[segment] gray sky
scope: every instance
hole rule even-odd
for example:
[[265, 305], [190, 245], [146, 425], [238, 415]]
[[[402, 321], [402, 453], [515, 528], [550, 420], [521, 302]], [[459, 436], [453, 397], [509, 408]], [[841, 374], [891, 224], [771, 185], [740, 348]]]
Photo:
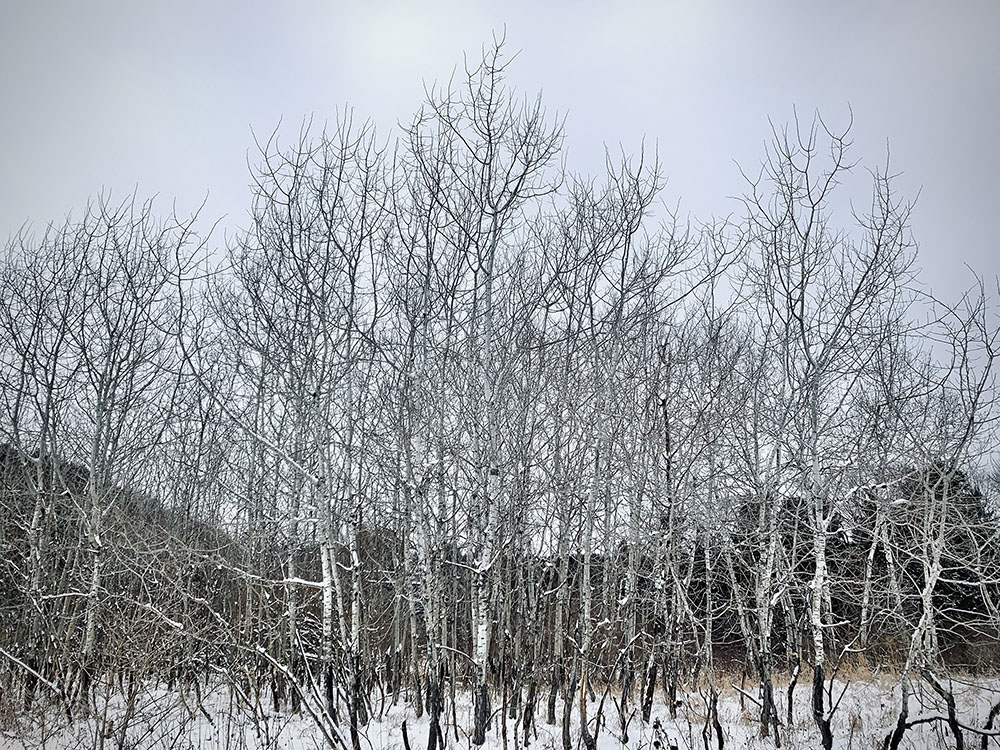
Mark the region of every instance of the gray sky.
[[[816, 108], [836, 128], [854, 114], [854, 156], [872, 165], [884, 162], [887, 141], [903, 195], [920, 196], [912, 223], [925, 280], [937, 293], [951, 298], [973, 281], [963, 262], [990, 278], [1000, 274], [1000, 246], [993, 223], [1000, 205], [1000, 41], [1000, 2], [854, 1], [829, 2], [691, 0], [683, 2], [382, 2], [183, 0], [156, 3], [96, 0], [4, 0], [0, 8], [0, 240], [29, 220], [36, 230], [81, 208], [103, 188], [123, 197], [137, 187], [140, 197], [158, 194], [161, 213], [176, 199], [181, 211], [192, 211], [208, 193], [205, 219], [227, 215], [226, 228], [242, 224], [249, 204], [247, 157], [252, 148], [251, 129], [265, 138], [283, 117], [283, 132], [292, 138], [305, 116], [331, 122], [348, 105], [360, 119], [371, 118], [385, 136], [420, 105], [424, 82], [445, 81], [467, 51], [474, 59], [483, 44], [506, 26], [509, 47], [520, 50], [509, 79], [523, 94], [541, 93], [550, 112], [567, 115], [567, 160], [571, 169], [594, 173], [603, 165], [604, 146], [635, 151], [642, 141], [657, 147], [669, 182], [663, 200], [696, 217], [734, 212], [743, 183], [735, 162], [756, 170], [769, 134], [768, 116], [779, 125], [798, 113], [808, 122]], [[861, 175], [846, 187], [862, 206], [866, 193]]]

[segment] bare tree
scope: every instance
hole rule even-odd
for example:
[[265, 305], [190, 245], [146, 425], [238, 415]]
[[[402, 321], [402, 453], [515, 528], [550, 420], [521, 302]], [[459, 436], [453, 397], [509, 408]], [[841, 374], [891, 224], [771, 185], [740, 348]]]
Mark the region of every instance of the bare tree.
[[491, 648], [495, 565], [502, 546], [496, 536], [504, 530], [500, 515], [509, 489], [510, 477], [504, 476], [500, 462], [501, 373], [498, 305], [506, 252], [520, 217], [531, 202], [551, 192], [555, 184], [549, 172], [557, 155], [561, 137], [560, 128], [547, 125], [541, 103], [517, 103], [502, 82], [506, 66], [502, 39], [484, 54], [481, 64], [467, 71], [463, 90], [430, 91], [425, 109], [417, 115], [409, 130], [408, 161], [422, 178], [425, 194], [434, 201], [435, 213], [448, 221], [436, 239], [462, 258], [468, 274], [458, 290], [461, 333], [467, 367], [464, 377], [463, 413], [459, 415], [468, 445], [469, 538], [472, 570], [472, 661], [476, 670], [474, 744], [483, 744], [489, 715], [488, 660]]
[[781, 371], [784, 402], [778, 407], [788, 414], [787, 432], [779, 437], [798, 488], [808, 501], [813, 574], [809, 585], [809, 618], [812, 644], [813, 714], [825, 749], [832, 746], [831, 721], [834, 708], [825, 692], [828, 647], [836, 644], [827, 558], [828, 544], [839, 509], [839, 501], [857, 482], [852, 451], [865, 447], [849, 434], [850, 424], [845, 418], [860, 377], [879, 349], [880, 339], [871, 333], [903, 313], [903, 286], [908, 275], [908, 207], [894, 196], [887, 173], [874, 172], [871, 211], [858, 217], [860, 237], [856, 240], [829, 225], [829, 212], [834, 188], [849, 169], [847, 132], [834, 134], [818, 118], [807, 128], [777, 131], [766, 161], [745, 202], [748, 210], [747, 235], [759, 256], [751, 272], [755, 277], [758, 304], [767, 312], [769, 325], [774, 325], [782, 352]]

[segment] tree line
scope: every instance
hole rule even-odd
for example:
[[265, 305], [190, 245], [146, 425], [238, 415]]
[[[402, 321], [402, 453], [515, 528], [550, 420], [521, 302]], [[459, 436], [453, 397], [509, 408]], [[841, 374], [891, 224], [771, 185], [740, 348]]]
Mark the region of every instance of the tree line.
[[[194, 217], [157, 216], [151, 201], [98, 199], [76, 220], [11, 239], [0, 267], [2, 545], [0, 683], [9, 713], [53, 705], [73, 716], [91, 712], [112, 693], [133, 701], [152, 679], [192, 695], [222, 681], [251, 713], [265, 706], [308, 713], [330, 744], [358, 747], [367, 721], [398, 701], [429, 717], [429, 748], [447, 746], [459, 692], [473, 694], [472, 742], [482, 744], [490, 724], [563, 723], [566, 750], [573, 715], [589, 748], [602, 730], [625, 733], [661, 699], [675, 712], [680, 688], [702, 687], [713, 737], [723, 745], [715, 711], [722, 672], [736, 669], [753, 681], [760, 732], [776, 739], [793, 720], [811, 720], [830, 749], [838, 671], [863, 659], [892, 662], [899, 674], [899, 720], [885, 746], [895, 748], [912, 725], [909, 696], [923, 685], [945, 698], [956, 742], [964, 733], [946, 675], [957, 668], [989, 670], [1000, 652], [1000, 527], [983, 467], [995, 452], [997, 319], [984, 283], [950, 305], [930, 298], [916, 278], [909, 203], [898, 196], [887, 168], [868, 172], [868, 195], [848, 212], [837, 185], [855, 173], [848, 132], [833, 131], [820, 119], [774, 129], [760, 169], [749, 175], [737, 216], [703, 223], [678, 220], [659, 206], [664, 170], [649, 153], [611, 158], [600, 177], [570, 175], [561, 167], [563, 124], [504, 84], [506, 59], [499, 44], [457, 84], [429, 90], [424, 106], [392, 141], [346, 115], [321, 133], [307, 125], [288, 146], [276, 135], [259, 147], [246, 226], [220, 246]], [[776, 673], [787, 673], [787, 699], [777, 695]]]

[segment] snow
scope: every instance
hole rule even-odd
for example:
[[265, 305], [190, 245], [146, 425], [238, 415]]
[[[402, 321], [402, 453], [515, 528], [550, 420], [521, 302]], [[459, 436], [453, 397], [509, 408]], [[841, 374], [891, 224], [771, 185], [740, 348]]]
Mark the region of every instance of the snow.
[[[18, 750], [117, 747], [228, 750], [303, 750], [326, 747], [324, 737], [307, 713], [274, 712], [269, 705], [249, 705], [246, 696], [220, 686], [202, 693], [201, 706], [193, 691], [182, 693], [159, 686], [140, 690], [126, 722], [126, 700], [119, 694], [105, 702], [98, 696], [89, 716], [69, 723], [64, 714], [53, 711], [4, 723], [0, 739], [0, 749]], [[682, 692], [676, 718], [671, 718], [659, 692], [649, 725], [642, 723], [634, 704], [626, 710], [627, 743], [619, 719], [617, 695], [613, 692], [606, 701], [597, 746], [601, 750], [628, 748], [635, 750], [704, 748], [708, 690]], [[835, 748], [876, 748], [895, 724], [899, 698], [898, 678], [883, 674], [834, 685], [834, 695], [847, 690], [834, 719]], [[402, 750], [404, 720], [412, 750], [427, 747], [428, 717], [417, 719], [402, 699], [392, 705], [390, 696], [382, 706], [377, 699], [372, 707], [377, 718], [362, 729], [361, 746], [367, 750]], [[719, 677], [719, 712], [726, 748], [774, 749], [773, 738], [760, 738], [754, 702], [745, 699], [742, 709], [736, 679], [725, 682]], [[552, 750], [562, 749], [562, 727], [546, 725], [543, 690], [536, 712], [536, 725], [525, 742], [520, 719], [503, 722], [496, 706], [484, 750], [524, 747]], [[963, 725], [982, 728], [991, 704], [1000, 699], [1000, 680], [970, 680], [954, 686]], [[819, 748], [818, 736], [808, 708], [808, 686], [796, 686], [794, 724], [782, 729], [782, 748]], [[452, 723], [450, 705], [440, 720], [448, 737], [448, 748], [472, 748], [470, 734], [473, 721], [472, 693], [459, 693], [456, 709], [458, 728]], [[942, 721], [909, 729], [901, 747], [912, 750], [955, 746]], [[912, 700], [909, 716], [944, 715], [944, 707], [928, 687]], [[784, 723], [786, 686], [778, 684], [776, 690], [780, 717]], [[574, 708], [572, 732], [574, 750], [581, 746], [577, 712]], [[593, 735], [600, 694], [587, 706]], [[978, 747], [981, 739], [967, 731], [966, 742]], [[755, 695], [755, 686], [748, 682], [742, 687], [748, 695]], [[119, 746], [123, 721], [127, 726], [126, 742]], [[350, 748], [347, 727], [338, 730]], [[992, 738], [990, 747], [1000, 747], [1000, 740]], [[718, 747], [712, 738], [708, 747]]]

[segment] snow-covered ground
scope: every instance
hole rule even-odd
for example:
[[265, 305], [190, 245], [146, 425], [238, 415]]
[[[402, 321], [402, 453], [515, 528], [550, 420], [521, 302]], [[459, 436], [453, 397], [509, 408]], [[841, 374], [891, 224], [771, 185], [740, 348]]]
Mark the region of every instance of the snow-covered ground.
[[[64, 714], [22, 717], [3, 726], [0, 749], [141, 748], [244, 750], [301, 750], [328, 746], [323, 734], [308, 714], [276, 713], [261, 705], [252, 711], [223, 687], [202, 695], [201, 708], [193, 694], [184, 695], [159, 688], [144, 691], [137, 697], [127, 722], [125, 700], [115, 697], [106, 705], [98, 700], [98, 714], [69, 722]], [[606, 698], [597, 746], [603, 750], [615, 748], [705, 748], [706, 692], [684, 692], [676, 718], [672, 718], [658, 693], [651, 723], [645, 725], [630, 707], [626, 742], [613, 696]], [[878, 749], [896, 721], [899, 705], [898, 677], [867, 674], [854, 681], [835, 685], [835, 698], [847, 687], [834, 720], [835, 748]], [[362, 731], [361, 747], [367, 750], [404, 749], [403, 726], [405, 720], [411, 750], [427, 748], [428, 722], [426, 715], [419, 720], [401, 701], [395, 705], [389, 703]], [[759, 709], [748, 699], [743, 700], [730, 681], [720, 685], [719, 716], [726, 748], [775, 748], [774, 738], [761, 738], [756, 717]], [[524, 747], [562, 749], [562, 727], [546, 725], [544, 704], [536, 712], [536, 723], [526, 739], [519, 720], [503, 720], [495, 712], [484, 749]], [[991, 706], [1000, 699], [1000, 679], [956, 678], [952, 684], [963, 725], [983, 728]], [[801, 683], [796, 689], [793, 725], [781, 727], [781, 748], [817, 748], [821, 746], [808, 706], [809, 685]], [[457, 730], [449, 709], [441, 721], [451, 748], [471, 748], [472, 698], [461, 694], [457, 703]], [[943, 721], [910, 728], [901, 747], [914, 749], [955, 747]], [[910, 718], [944, 714], [944, 704], [927, 688], [911, 699]], [[595, 732], [599, 698], [589, 705], [591, 735]], [[574, 748], [582, 745], [574, 709], [572, 733]], [[776, 696], [784, 725], [785, 713], [784, 689], [779, 686]], [[967, 730], [966, 746], [980, 748], [980, 737]], [[991, 737], [987, 746], [1000, 749], [1000, 738]], [[341, 730], [346, 746], [351, 746], [345, 727]], [[710, 736], [710, 749], [718, 748], [717, 740]], [[746, 684], [747, 694], [754, 695], [754, 685]]]

